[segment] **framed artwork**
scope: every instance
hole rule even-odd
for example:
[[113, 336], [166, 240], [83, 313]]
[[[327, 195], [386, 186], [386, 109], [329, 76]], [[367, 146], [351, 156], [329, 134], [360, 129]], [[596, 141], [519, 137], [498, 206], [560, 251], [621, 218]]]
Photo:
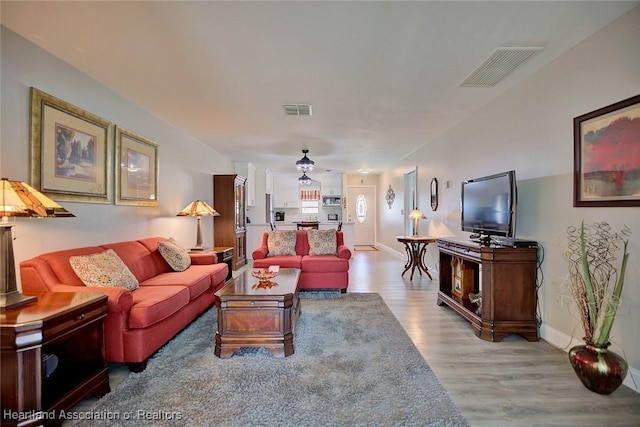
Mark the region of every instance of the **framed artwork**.
[[621, 207], [640, 206], [640, 95], [638, 95], [575, 118], [574, 119], [574, 207]]
[[158, 175], [159, 171], [158, 144], [116, 125], [115, 135], [116, 145], [116, 192], [116, 204], [123, 205], [152, 206], [158, 206]]
[[55, 200], [60, 201], [109, 204], [113, 202], [113, 169], [112, 126], [111, 122], [32, 87], [30, 91], [30, 178], [32, 186]]

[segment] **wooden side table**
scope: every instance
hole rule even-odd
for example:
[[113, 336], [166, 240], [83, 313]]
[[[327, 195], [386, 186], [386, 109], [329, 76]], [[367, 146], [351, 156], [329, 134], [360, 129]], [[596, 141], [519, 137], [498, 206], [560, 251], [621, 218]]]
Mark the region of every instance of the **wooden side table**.
[[405, 250], [407, 255], [407, 259], [402, 276], [411, 268], [410, 280], [412, 280], [416, 268], [417, 268], [421, 276], [423, 271], [431, 280], [432, 278], [424, 261], [424, 258], [428, 244], [436, 242], [436, 238], [428, 236], [396, 236], [397, 240], [405, 245]]
[[[60, 411], [67, 411], [88, 395], [102, 396], [110, 391], [109, 380], [104, 347], [104, 320], [107, 314], [107, 296], [101, 293], [69, 292], [36, 294], [38, 298], [36, 302], [0, 313], [0, 347], [2, 363], [0, 374], [2, 409], [2, 425], [28, 425], [61, 424]], [[57, 367], [47, 376], [43, 369], [43, 359], [46, 355], [57, 357]]]
[[234, 248], [232, 247], [217, 246], [212, 248], [212, 252], [216, 254], [218, 258], [218, 262], [225, 262], [228, 266], [228, 273], [226, 278], [226, 282], [228, 282], [233, 278], [232, 271], [233, 256]]

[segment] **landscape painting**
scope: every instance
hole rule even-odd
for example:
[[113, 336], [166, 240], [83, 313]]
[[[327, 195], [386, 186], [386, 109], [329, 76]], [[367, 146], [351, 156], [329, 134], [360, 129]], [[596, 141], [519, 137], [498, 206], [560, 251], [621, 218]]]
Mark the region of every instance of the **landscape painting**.
[[55, 173], [57, 177], [65, 177], [71, 179], [78, 179], [92, 182], [96, 182], [96, 173], [95, 152], [96, 136], [82, 132], [61, 124], [56, 124], [56, 158]]
[[574, 191], [574, 206], [640, 206], [640, 95], [573, 119], [574, 121], [574, 148], [575, 152]]
[[34, 187], [54, 200], [87, 203], [104, 203], [108, 204], [113, 202], [113, 176], [112, 123], [73, 105], [41, 91], [31, 87], [31, 116], [30, 139], [31, 143], [30, 168], [31, 182]]

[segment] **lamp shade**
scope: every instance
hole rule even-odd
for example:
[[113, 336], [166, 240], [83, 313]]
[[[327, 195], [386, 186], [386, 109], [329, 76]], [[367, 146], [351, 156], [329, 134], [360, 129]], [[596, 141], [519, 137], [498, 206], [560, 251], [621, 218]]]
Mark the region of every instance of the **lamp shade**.
[[27, 217], [75, 217], [73, 214], [34, 188], [23, 182], [9, 180], [3, 177], [0, 181], [1, 185], [0, 190], [0, 217], [18, 216]]
[[10, 216], [33, 217], [74, 217], [74, 215], [46, 196], [23, 182], [9, 180], [3, 177], [0, 181], [0, 215], [2, 219], [0, 226], [0, 311], [14, 308], [38, 300], [33, 296], [25, 296], [18, 292], [13, 249], [13, 241], [11, 229], [13, 225], [8, 220]]
[[198, 216], [196, 217], [205, 216], [219, 216], [220, 214], [213, 208], [205, 202], [200, 200], [195, 200], [188, 205], [176, 215], [178, 216]]
[[423, 212], [418, 209], [415, 209], [409, 214], [408, 218], [416, 220], [417, 219], [426, 219], [426, 217]]

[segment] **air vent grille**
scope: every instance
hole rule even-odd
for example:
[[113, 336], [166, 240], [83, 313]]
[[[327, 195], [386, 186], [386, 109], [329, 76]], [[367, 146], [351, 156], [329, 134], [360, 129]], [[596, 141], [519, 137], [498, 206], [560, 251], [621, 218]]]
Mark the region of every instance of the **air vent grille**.
[[499, 47], [491, 55], [462, 82], [458, 86], [465, 87], [492, 87], [522, 64], [530, 57], [544, 48], [540, 47]]
[[305, 116], [312, 116], [312, 106], [308, 104], [284, 104], [283, 107], [286, 115]]

